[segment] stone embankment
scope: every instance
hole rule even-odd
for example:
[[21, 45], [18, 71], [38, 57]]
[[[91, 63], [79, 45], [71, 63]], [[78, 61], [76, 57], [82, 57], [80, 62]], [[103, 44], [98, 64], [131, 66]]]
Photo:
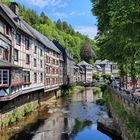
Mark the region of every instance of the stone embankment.
[[124, 90], [118, 87], [110, 86], [109, 88], [109, 92], [111, 92], [109, 102], [109, 106], [112, 116], [113, 120], [118, 124], [120, 130], [122, 134], [122, 136], [121, 134], [123, 140], [139, 140], [140, 132], [139, 126], [140, 118], [140, 97], [136, 96], [132, 93], [130, 91]]
[[107, 113], [108, 112], [105, 112], [102, 114], [101, 115], [97, 121], [98, 130], [102, 131], [107, 134], [111, 136], [116, 138], [120, 138], [120, 140], [121, 140], [121, 132], [118, 126], [113, 119], [113, 118], [110, 117]]

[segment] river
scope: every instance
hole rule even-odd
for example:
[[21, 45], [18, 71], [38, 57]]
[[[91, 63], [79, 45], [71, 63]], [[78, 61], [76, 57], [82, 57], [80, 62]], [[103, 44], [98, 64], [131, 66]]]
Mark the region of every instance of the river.
[[110, 137], [97, 130], [97, 120], [101, 113], [105, 111], [104, 107], [102, 106], [96, 105], [96, 99], [102, 95], [93, 93], [93, 89], [89, 88], [84, 91], [84, 92], [71, 95], [71, 96], [58, 99], [52, 98], [45, 107], [41, 108], [22, 119], [21, 121], [8, 128], [8, 130], [1, 133], [0, 136], [0, 140], [8, 140], [6, 139], [13, 140], [112, 140], [114, 139]]

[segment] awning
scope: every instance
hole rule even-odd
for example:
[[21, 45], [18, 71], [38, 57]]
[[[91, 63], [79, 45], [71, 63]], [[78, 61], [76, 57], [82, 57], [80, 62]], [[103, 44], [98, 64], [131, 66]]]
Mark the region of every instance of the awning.
[[1, 60], [0, 61], [0, 68], [23, 68], [19, 66], [18, 65], [12, 64], [8, 62]]
[[10, 49], [10, 48], [9, 44], [8, 44], [1, 39], [0, 40], [0, 46], [4, 48], [5, 49]]

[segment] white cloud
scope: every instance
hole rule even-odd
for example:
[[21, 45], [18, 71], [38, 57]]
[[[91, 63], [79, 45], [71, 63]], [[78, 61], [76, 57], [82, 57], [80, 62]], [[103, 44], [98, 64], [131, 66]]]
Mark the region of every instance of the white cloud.
[[77, 12], [73, 11], [68, 14], [71, 16], [83, 16], [87, 14], [84, 12]]
[[55, 19], [60, 18], [69, 18], [71, 16], [83, 16], [87, 14], [84, 12], [80, 13], [73, 11], [69, 13], [59, 12], [47, 13], [47, 15], [51, 16], [55, 16], [57, 18]]
[[69, 5], [67, 4], [69, 3], [63, 2], [65, 3], [61, 3], [59, 6], [59, 8], [64, 8]]
[[56, 12], [52, 13], [48, 13], [47, 15], [51, 16], [55, 16], [57, 20], [59, 17], [60, 19], [63, 18], [67, 18], [69, 16], [65, 13], [61, 12]]
[[63, 7], [67, 6], [67, 5], [66, 1], [65, 3], [61, 1], [63, 0], [25, 0], [31, 4], [42, 8], [47, 6], [52, 7], [58, 6], [59, 7]]
[[88, 36], [89, 38], [94, 39], [95, 35], [96, 37], [97, 31], [97, 26], [77, 26], [79, 27], [75, 28], [75, 30], [83, 34]]

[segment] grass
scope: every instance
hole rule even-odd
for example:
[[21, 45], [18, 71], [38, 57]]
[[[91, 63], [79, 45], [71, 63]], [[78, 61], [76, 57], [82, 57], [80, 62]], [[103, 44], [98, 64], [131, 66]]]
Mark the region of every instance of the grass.
[[68, 89], [62, 90], [61, 95], [62, 97], [71, 95], [76, 93], [83, 92], [85, 89], [85, 87], [81, 86], [73, 86]]
[[35, 105], [27, 104], [25, 106], [24, 104], [24, 109], [22, 111], [17, 109], [17, 108], [13, 110], [12, 114], [8, 116], [1, 121], [0, 122], [0, 126], [3, 127], [7, 126], [19, 120], [24, 116], [31, 112], [32, 112], [33, 109]]

